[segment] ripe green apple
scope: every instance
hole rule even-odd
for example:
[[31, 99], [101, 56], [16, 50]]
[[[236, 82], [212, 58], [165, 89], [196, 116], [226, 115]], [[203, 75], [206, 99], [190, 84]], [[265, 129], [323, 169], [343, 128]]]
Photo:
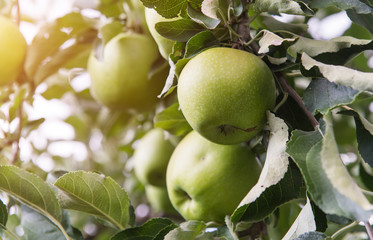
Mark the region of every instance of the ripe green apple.
[[166, 186], [166, 172], [168, 163], [173, 151], [175, 147], [166, 136], [163, 130], [158, 128], [154, 128], [148, 132], [145, 136], [141, 138], [139, 143], [136, 147], [135, 152], [133, 157], [134, 161], [134, 170], [137, 177], [142, 184], [147, 185], [161, 186], [164, 187]]
[[153, 37], [158, 46], [160, 54], [161, 54], [163, 58], [168, 59], [169, 54], [172, 52], [172, 48], [175, 42], [175, 41], [166, 38], [161, 35], [156, 31], [155, 26], [158, 22], [163, 22], [176, 20], [178, 18], [174, 18], [170, 19], [165, 18], [159, 14], [154, 9], [150, 8], [145, 8], [145, 17], [149, 30], [150, 33]]
[[171, 157], [167, 170], [166, 181], [167, 179], [167, 188], [171, 202], [177, 211], [187, 220], [192, 220], [223, 222], [226, 215], [231, 215], [236, 208], [249, 191], [256, 183], [259, 177], [261, 169], [255, 158], [254, 154], [248, 146], [243, 144], [229, 145], [223, 145], [214, 143], [209, 141], [193, 130], [177, 145]]
[[271, 70], [268, 67], [259, 57], [246, 51], [229, 48], [219, 47], [215, 47], [204, 51], [196, 56], [187, 63], [180, 75], [178, 82], [178, 98], [182, 112], [192, 128], [211, 141], [221, 144], [234, 144], [249, 140], [261, 131], [266, 121], [266, 111], [270, 110], [274, 107], [276, 98], [275, 85]]
[[19, 74], [22, 68], [24, 60], [26, 54], [27, 44], [23, 36], [19, 30], [16, 24], [9, 19], [5, 17], [0, 15], [0, 67], [1, 65], [0, 74], [0, 87], [8, 84], [15, 80]]
[[146, 185], [145, 188], [145, 193], [149, 203], [153, 211], [157, 213], [175, 214], [177, 213], [173, 206], [172, 205], [168, 196], [167, 188], [165, 187], [161, 187], [150, 185]]
[[104, 46], [102, 59], [97, 57], [93, 50], [89, 58], [87, 67], [91, 78], [91, 92], [93, 97], [100, 103], [113, 109], [145, 111], [152, 108], [157, 101], [157, 96], [161, 91], [168, 74], [167, 66], [154, 72], [149, 79], [149, 75], [153, 65], [159, 56], [157, 46], [151, 37], [133, 32], [119, 33]]

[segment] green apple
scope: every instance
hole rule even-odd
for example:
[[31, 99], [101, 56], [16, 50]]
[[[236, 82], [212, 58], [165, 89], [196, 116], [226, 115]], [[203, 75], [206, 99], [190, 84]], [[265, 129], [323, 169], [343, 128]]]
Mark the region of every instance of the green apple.
[[254, 154], [246, 144], [224, 145], [214, 143], [207, 140], [196, 132], [192, 131], [177, 145], [171, 157], [167, 170], [167, 188], [171, 202], [177, 211], [187, 220], [198, 220], [207, 222], [212, 221], [222, 223], [226, 215], [231, 215], [236, 208], [249, 191], [256, 183], [259, 177], [261, 169], [255, 158]]
[[134, 163], [134, 170], [137, 177], [142, 184], [147, 185], [161, 186], [166, 187], [166, 172], [168, 163], [173, 151], [175, 147], [170, 140], [166, 138], [166, 134], [163, 130], [158, 128], [154, 128], [148, 132], [145, 136], [141, 138], [139, 144], [136, 146], [134, 156], [133, 155]]
[[150, 33], [153, 37], [158, 46], [160, 54], [161, 54], [163, 58], [168, 59], [169, 55], [172, 51], [172, 48], [175, 42], [175, 41], [166, 38], [161, 35], [156, 31], [155, 26], [158, 22], [174, 21], [175, 20], [179, 18], [175, 18], [169, 19], [165, 18], [159, 14], [154, 9], [150, 8], [145, 8], [145, 17]]
[[192, 128], [211, 141], [221, 144], [234, 144], [249, 140], [261, 131], [266, 121], [266, 111], [271, 109], [275, 106], [276, 90], [272, 72], [264, 62], [259, 57], [246, 51], [229, 48], [217, 47], [203, 51], [188, 62], [181, 72], [178, 82], [178, 98], [182, 112]]
[[151, 37], [133, 32], [119, 33], [104, 46], [102, 57], [97, 57], [97, 52], [93, 51], [89, 58], [87, 67], [91, 78], [91, 93], [94, 98], [103, 105], [113, 109], [124, 110], [133, 110], [142, 111], [151, 109], [158, 100], [157, 96], [161, 91], [168, 74], [167, 67], [162, 68], [150, 75], [154, 63], [159, 57], [157, 45]]
[[172, 205], [168, 196], [167, 188], [165, 187], [161, 187], [150, 185], [146, 185], [145, 188], [145, 193], [149, 203], [153, 211], [157, 213], [175, 214], [177, 213], [173, 206]]
[[21, 71], [26, 53], [27, 48], [27, 44], [23, 36], [19, 30], [17, 25], [9, 19], [5, 17], [0, 15], [0, 67], [1, 65], [0, 74], [0, 87], [8, 84], [15, 80]]

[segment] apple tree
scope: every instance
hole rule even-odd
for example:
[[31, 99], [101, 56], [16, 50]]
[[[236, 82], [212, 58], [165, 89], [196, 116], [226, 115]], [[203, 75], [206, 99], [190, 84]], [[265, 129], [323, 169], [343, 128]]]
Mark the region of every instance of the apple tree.
[[[70, 11], [52, 20], [32, 17], [21, 0], [0, 0], [0, 239], [113, 239], [231, 239], [372, 239], [373, 193], [373, 0], [163, 0], [125, 0], [73, 1]], [[342, 14], [349, 23], [345, 30], [334, 21], [331, 28], [342, 30], [338, 36], [325, 37], [314, 26]], [[31, 26], [37, 31], [30, 38], [27, 26]]]

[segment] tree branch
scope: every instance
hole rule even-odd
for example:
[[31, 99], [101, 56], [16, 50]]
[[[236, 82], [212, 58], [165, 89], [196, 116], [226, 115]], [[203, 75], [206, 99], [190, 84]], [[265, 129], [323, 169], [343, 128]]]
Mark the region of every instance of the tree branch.
[[303, 102], [301, 98], [295, 90], [290, 86], [285, 78], [282, 74], [278, 73], [277, 72], [276, 76], [278, 79], [281, 86], [285, 92], [289, 94], [298, 104], [305, 114], [314, 128], [315, 128], [318, 126], [318, 122], [313, 115], [306, 107]]
[[365, 221], [367, 222], [364, 222], [365, 227], [368, 234], [370, 240], [373, 240], [373, 230], [369, 222], [370, 221]]

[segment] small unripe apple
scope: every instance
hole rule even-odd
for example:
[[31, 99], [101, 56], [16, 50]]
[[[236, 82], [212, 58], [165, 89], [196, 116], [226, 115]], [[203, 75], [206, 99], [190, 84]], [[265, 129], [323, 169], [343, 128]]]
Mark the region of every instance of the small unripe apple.
[[9, 19], [5, 17], [0, 15], [0, 78], [0, 87], [8, 84], [15, 80], [19, 74], [22, 68], [24, 60], [26, 54], [27, 44], [23, 36], [19, 30], [16, 24]]
[[168, 59], [169, 54], [172, 52], [172, 48], [175, 42], [175, 41], [166, 38], [161, 35], [156, 31], [155, 26], [158, 22], [163, 22], [176, 20], [178, 18], [174, 18], [170, 19], [165, 18], [159, 14], [154, 9], [150, 8], [145, 8], [145, 17], [150, 33], [153, 37], [158, 46], [160, 54], [161, 54], [163, 58]]
[[221, 144], [234, 144], [249, 140], [261, 131], [266, 121], [266, 111], [270, 110], [274, 107], [276, 98], [275, 85], [271, 70], [268, 67], [259, 57], [246, 51], [229, 48], [218, 47], [206, 50], [196, 56], [188, 62], [182, 71], [178, 81], [177, 93], [181, 109], [186, 119], [192, 128], [211, 141]]
[[168, 163], [172, 153], [175, 147], [166, 136], [164, 130], [158, 128], [154, 128], [148, 132], [145, 136], [141, 138], [139, 143], [136, 147], [135, 152], [133, 157], [134, 161], [134, 167], [135, 173], [140, 182], [145, 185], [151, 185], [161, 187], [166, 187], [166, 172]]
[[167, 170], [167, 188], [171, 202], [177, 211], [187, 220], [198, 220], [208, 222], [212, 221], [222, 223], [226, 215], [231, 215], [245, 196], [256, 183], [259, 177], [261, 169], [255, 158], [254, 154], [246, 144], [224, 145], [214, 143], [207, 140], [196, 132], [192, 131], [177, 145], [171, 157]]
[[91, 92], [94, 98], [100, 103], [113, 109], [124, 110], [133, 110], [142, 111], [151, 109], [158, 100], [157, 96], [161, 91], [168, 74], [168, 68], [163, 68], [151, 74], [152, 67], [159, 56], [157, 45], [151, 37], [133, 32], [119, 33], [104, 46], [102, 59], [96, 56], [96, 52], [92, 51], [88, 63], [88, 71], [91, 77]]

